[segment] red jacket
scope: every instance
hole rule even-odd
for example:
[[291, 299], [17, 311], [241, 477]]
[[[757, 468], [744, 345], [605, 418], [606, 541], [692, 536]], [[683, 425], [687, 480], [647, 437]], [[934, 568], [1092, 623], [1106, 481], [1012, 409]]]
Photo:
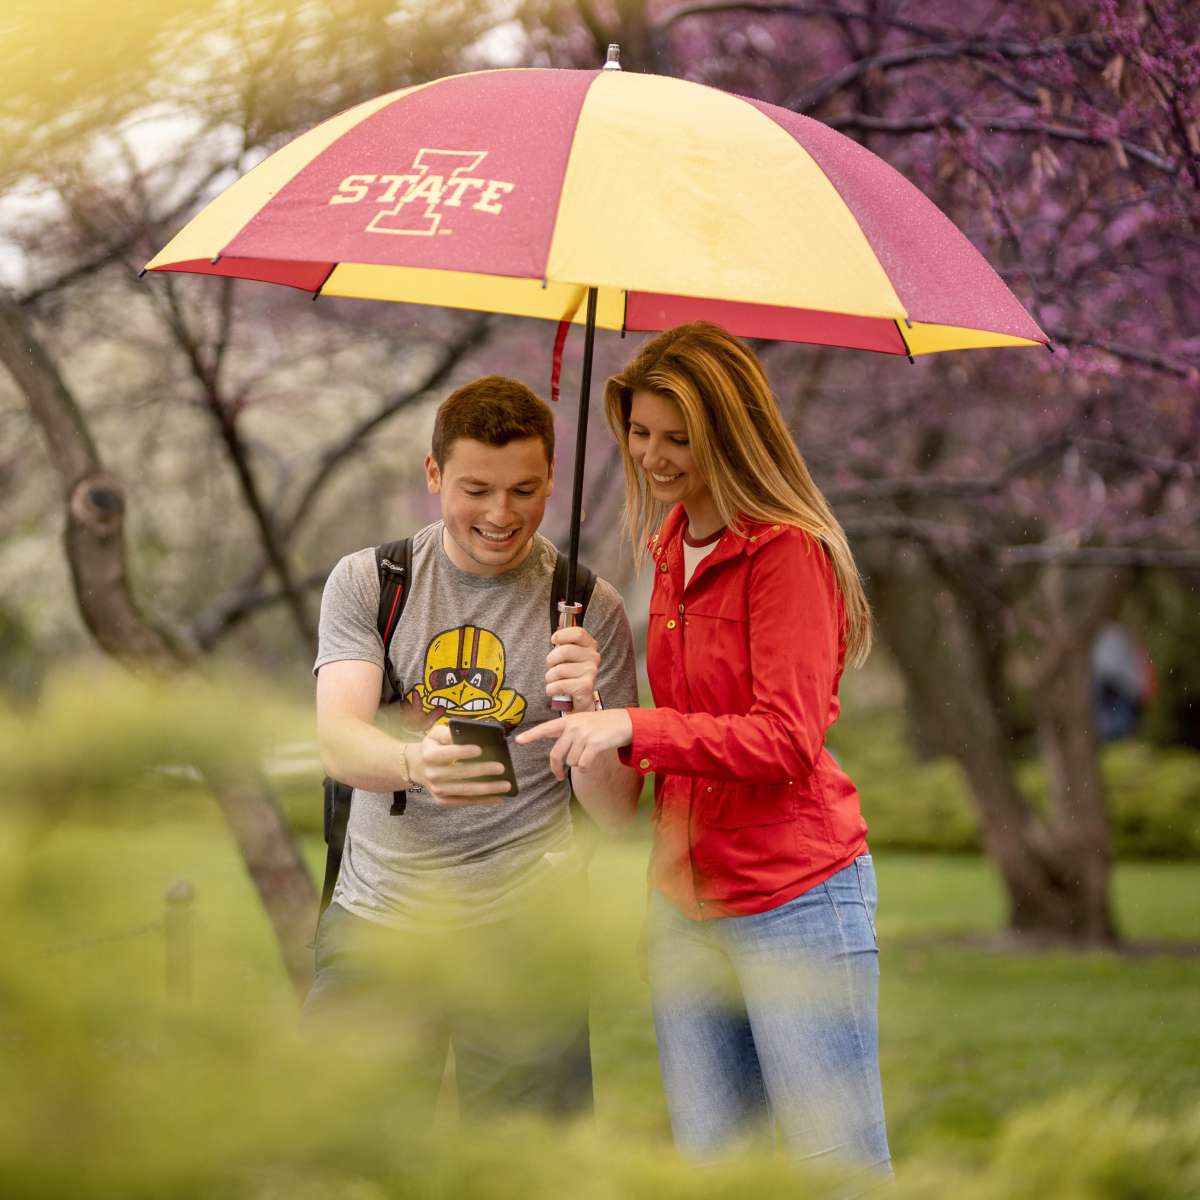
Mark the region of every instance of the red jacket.
[[844, 664], [843, 605], [829, 558], [815, 540], [793, 525], [751, 525], [742, 537], [728, 529], [683, 588], [682, 538], [687, 514], [678, 505], [649, 544], [656, 576], [648, 615], [647, 668], [656, 708], [632, 710], [633, 740], [620, 757], [643, 773], [656, 771], [652, 882], [682, 911], [695, 918], [751, 914], [775, 908], [823, 881], [867, 851], [857, 790], [825, 748], [825, 734], [840, 713], [837, 690]]

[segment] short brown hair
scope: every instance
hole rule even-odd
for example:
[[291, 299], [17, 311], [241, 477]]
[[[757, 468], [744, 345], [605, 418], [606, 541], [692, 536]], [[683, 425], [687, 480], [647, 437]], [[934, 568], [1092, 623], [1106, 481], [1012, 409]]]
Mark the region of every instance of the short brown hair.
[[554, 461], [554, 431], [553, 416], [549, 406], [530, 389], [519, 381], [491, 374], [471, 382], [456, 390], [440, 405], [436, 415], [432, 439], [432, 455], [439, 469], [443, 469], [454, 440], [467, 437], [493, 447], [502, 447], [512, 441], [534, 437], [542, 440], [548, 464]]

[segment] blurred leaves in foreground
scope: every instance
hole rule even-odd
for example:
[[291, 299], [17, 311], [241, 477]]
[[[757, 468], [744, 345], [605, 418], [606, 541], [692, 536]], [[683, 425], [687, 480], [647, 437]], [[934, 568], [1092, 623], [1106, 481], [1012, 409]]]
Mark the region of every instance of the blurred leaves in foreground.
[[[0, 969], [0, 1086], [9, 1101], [0, 1132], [0, 1166], [7, 1194], [25, 1197], [284, 1197], [437, 1197], [496, 1200], [569, 1195], [585, 1200], [632, 1198], [841, 1196], [837, 1173], [796, 1168], [770, 1153], [699, 1171], [679, 1163], [662, 1135], [637, 1136], [590, 1122], [559, 1124], [511, 1113], [479, 1126], [431, 1119], [427, 1099], [407, 1090], [400, 1024], [385, 1014], [302, 1030], [291, 1005], [250, 1003], [233, 987], [223, 1003], [190, 1010], [130, 989], [128, 979], [112, 972], [70, 973], [74, 986], [64, 987], [60, 958], [10, 952]], [[1166, 1200], [1200, 1195], [1200, 1107], [1169, 1117], [1140, 1113], [1133, 1099], [1096, 1090], [1062, 1095], [1016, 1114], [1002, 1126], [984, 1163], [965, 1162], [959, 1152], [929, 1150], [898, 1164], [897, 1197], [1021, 1198], [1051, 1196], [1059, 1200]], [[461, 1002], [432, 942], [425, 962], [419, 954], [402, 964], [410, 997], [423, 1011]], [[507, 1002], [529, 989], [552, 1010], [554, 981], [530, 975], [519, 944], [508, 941], [487, 964]], [[20, 911], [3, 898], [4, 944], [21, 946]]]
[[[200, 808], [198, 789], [160, 771], [164, 765], [255, 763], [269, 746], [308, 734], [312, 714], [247, 680], [139, 684], [99, 673], [51, 683], [36, 713], [0, 716], [0, 743], [12, 797], [0, 841], [0, 1092], [6, 1101], [0, 1129], [0, 1191], [29, 1200], [222, 1196], [247, 1200], [414, 1197], [495, 1200], [569, 1195], [584, 1200], [843, 1196], [837, 1173], [796, 1167], [768, 1152], [698, 1172], [677, 1160], [662, 1124], [648, 1023], [631, 958], [643, 898], [636, 886], [595, 887], [587, 913], [535, 903], [501, 936], [485, 930], [453, 949], [431, 937], [388, 964], [399, 1001], [419, 1013], [515, 1011], [553, 1021], [563, 998], [577, 994], [582, 958], [590, 976], [598, 1059], [598, 1118], [568, 1125], [507, 1112], [481, 1125], [458, 1121], [445, 1103], [436, 1110], [403, 1068], [412, 1033], [394, 1007], [304, 1027], [274, 962], [253, 978], [238, 953], [261, 917], [232, 857], [201, 886], [205, 919], [193, 1002], [163, 988], [162, 947], [153, 921], [137, 936], [80, 947], [62, 943], [86, 929], [112, 928], [122, 911], [143, 913], [163, 871], [202, 870], [195, 815], [160, 839], [126, 827], [148, 815], [155, 789]], [[1119, 1084], [1070, 1090], [1036, 1103], [1043, 1075], [1034, 1060], [1028, 1072], [1029, 1105], [1012, 1112], [978, 1148], [927, 1137], [897, 1164], [896, 1198], [995, 1200], [1050, 1196], [1063, 1200], [1167, 1200], [1200, 1197], [1200, 1109], [1190, 1095], [1173, 1111], [1152, 1110]], [[16, 817], [51, 811], [70, 855], [33, 854]], [[929, 967], [925, 1003], [947, 1007], [948, 983]], [[930, 1095], [898, 1097], [897, 1110], [937, 1106], [945, 1092], [930, 1084]], [[615, 1054], [635, 1060], [623, 1090], [612, 1086]], [[904, 946], [894, 945], [887, 969], [898, 983]], [[123, 840], [137, 847], [116, 863], [111, 850]], [[565, 949], [548, 966], [547, 941]]]
[[104, 809], [115, 819], [144, 820], [147, 814], [128, 811], [132, 796], [152, 794], [145, 781], [172, 775], [194, 776], [198, 771], [257, 769], [275, 745], [313, 738], [312, 707], [287, 700], [248, 676], [214, 675], [135, 680], [113, 669], [89, 664], [88, 669], [55, 675], [35, 708], [0, 710], [0, 762], [4, 762], [6, 795], [42, 823], [75, 808]]

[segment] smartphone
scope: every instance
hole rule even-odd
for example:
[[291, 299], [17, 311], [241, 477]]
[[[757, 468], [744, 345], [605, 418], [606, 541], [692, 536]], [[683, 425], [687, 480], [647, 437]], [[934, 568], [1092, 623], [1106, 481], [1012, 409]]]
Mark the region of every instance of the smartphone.
[[496, 798], [509, 798], [517, 793], [517, 782], [504, 726], [500, 722], [490, 719], [472, 719], [449, 717], [448, 722], [452, 742], [457, 745], [478, 745], [483, 753], [470, 762], [499, 762], [505, 767], [503, 775], [486, 777], [489, 781], [503, 779], [509, 783], [510, 791], [499, 794]]

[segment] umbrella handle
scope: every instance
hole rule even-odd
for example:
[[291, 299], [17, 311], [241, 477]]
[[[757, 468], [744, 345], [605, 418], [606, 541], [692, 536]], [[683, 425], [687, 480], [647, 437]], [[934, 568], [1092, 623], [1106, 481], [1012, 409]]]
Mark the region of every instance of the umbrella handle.
[[[558, 625], [559, 629], [574, 627], [578, 625], [582, 610], [582, 603], [569, 603], [561, 598], [558, 603], [559, 614]], [[550, 708], [556, 712], [565, 713], [574, 711], [574, 701], [570, 695], [553, 695], [550, 701]]]

